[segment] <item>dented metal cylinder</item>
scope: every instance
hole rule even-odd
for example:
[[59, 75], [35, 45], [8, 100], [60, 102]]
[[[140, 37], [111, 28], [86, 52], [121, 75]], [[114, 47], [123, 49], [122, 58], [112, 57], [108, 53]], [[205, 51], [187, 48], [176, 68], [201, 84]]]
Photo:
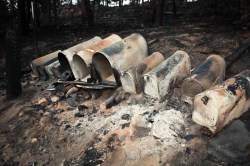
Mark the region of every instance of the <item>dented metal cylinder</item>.
[[90, 72], [89, 67], [92, 62], [92, 57], [95, 52], [99, 51], [104, 48], [121, 40], [121, 39], [118, 35], [114, 34], [111, 35], [99, 42], [81, 51], [77, 52], [77, 54], [74, 54], [73, 57], [71, 67], [73, 73], [75, 78], [77, 79], [81, 79], [87, 76]]
[[132, 67], [138, 65], [138, 64], [143, 62], [143, 60], [147, 55], [148, 57], [148, 49], [146, 41], [142, 35], [138, 34], [132, 34], [124, 39], [105, 48], [100, 51], [96, 52], [93, 56], [92, 62], [94, 67], [96, 71], [98, 81], [101, 82], [108, 81], [115, 82], [119, 85], [121, 84], [120, 79], [120, 74]]
[[172, 95], [173, 89], [183, 81], [183, 79], [187, 77], [190, 73], [191, 66], [190, 59], [189, 55], [186, 52], [182, 51], [176, 51], [174, 54], [164, 61], [157, 66], [149, 72], [143, 76], [143, 81], [144, 85], [143, 90], [145, 94], [150, 96], [154, 98], [163, 99], [166, 97], [170, 97]]
[[221, 84], [213, 87], [195, 96], [194, 101], [194, 110], [192, 116], [193, 121], [199, 124], [208, 128], [211, 132], [215, 133], [219, 131], [226, 125], [234, 119], [239, 117], [250, 108], [250, 70], [245, 70], [237, 75], [225, 81]]
[[122, 86], [124, 91], [127, 92], [135, 94], [140, 93], [142, 90], [142, 76], [149, 71], [159, 64], [164, 61], [164, 57], [161, 53], [157, 52], [154, 52], [154, 53], [144, 59], [143, 62], [138, 65], [134, 67], [132, 67], [128, 70], [124, 72], [121, 76], [121, 80]]
[[91, 39], [76, 45], [58, 53], [58, 59], [63, 71], [62, 72], [68, 71], [72, 72], [71, 68], [73, 65], [72, 66], [73, 56], [74, 54], [89, 47], [94, 45], [103, 40], [99, 37], [97, 36]]
[[221, 83], [224, 79], [225, 75], [226, 65], [225, 60], [221, 56], [215, 55], [210, 55], [199, 67], [195, 69], [189, 77], [184, 80], [182, 86], [181, 85], [182, 93], [182, 100], [192, 105], [194, 96], [204, 91], [217, 84]]

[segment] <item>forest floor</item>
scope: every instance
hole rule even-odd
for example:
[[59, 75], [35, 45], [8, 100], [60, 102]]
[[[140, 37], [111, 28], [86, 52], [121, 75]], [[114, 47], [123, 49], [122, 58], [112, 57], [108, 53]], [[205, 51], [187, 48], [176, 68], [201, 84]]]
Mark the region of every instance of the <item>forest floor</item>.
[[[100, 110], [100, 104], [113, 94], [113, 90], [83, 91], [76, 92], [78, 99], [77, 106], [73, 107], [68, 104], [67, 99], [63, 98], [59, 101], [38, 104], [38, 101], [44, 97], [49, 99], [55, 94], [46, 90], [47, 86], [57, 80], [39, 81], [33, 81], [29, 72], [22, 75], [23, 93], [21, 97], [9, 102], [4, 102], [5, 95], [4, 80], [1, 80], [0, 123], [0, 165], [63, 165], [67, 166], [76, 165], [236, 165], [250, 165], [250, 115], [249, 111], [239, 119], [235, 120], [216, 135], [211, 134], [207, 129], [192, 122], [191, 116], [192, 108], [180, 101], [180, 89], [176, 88], [172, 98], [165, 101], [159, 101], [145, 97], [141, 94], [137, 95], [125, 94], [125, 100], [109, 109], [105, 110]], [[40, 33], [38, 40], [39, 55], [45, 55], [58, 49], [62, 50], [95, 36], [105, 37], [113, 33], [125, 37], [133, 33], [141, 33], [148, 42], [159, 37], [159, 42], [149, 46], [149, 53], [157, 51], [162, 53], [166, 58], [172, 55], [175, 51], [180, 50], [187, 52], [191, 56], [192, 69], [200, 64], [211, 54], [218, 54], [225, 58], [236, 48], [236, 29], [231, 25], [197, 22], [180, 22], [174, 24], [158, 27], [144, 27], [143, 25], [118, 31], [112, 27], [98, 26], [90, 31], [77, 26], [51, 29]], [[33, 38], [27, 38], [23, 43], [21, 55], [22, 59], [23, 70], [28, 71], [29, 61], [34, 59], [35, 48]], [[250, 67], [249, 52], [245, 52], [227, 71], [227, 78]], [[237, 29], [240, 36], [240, 43], [250, 37], [249, 27]], [[84, 117], [75, 116], [78, 111], [84, 111]]]

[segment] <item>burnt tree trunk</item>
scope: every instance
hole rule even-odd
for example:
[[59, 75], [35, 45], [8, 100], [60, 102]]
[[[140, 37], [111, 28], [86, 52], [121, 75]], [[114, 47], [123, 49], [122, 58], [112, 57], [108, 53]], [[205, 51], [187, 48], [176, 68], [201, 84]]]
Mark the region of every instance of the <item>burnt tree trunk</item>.
[[152, 22], [157, 26], [163, 25], [162, 24], [162, 23], [164, 12], [164, 4], [165, 0], [153, 0], [153, 13]]
[[53, 0], [53, 9], [54, 21], [55, 26], [57, 23], [57, 0]]
[[25, 0], [18, 0], [18, 26], [19, 34], [22, 35], [27, 35], [28, 32], [27, 27], [26, 19], [25, 4]]
[[85, 5], [85, 9], [88, 23], [89, 28], [92, 28], [94, 25], [94, 18], [92, 9], [90, 4], [90, 0], [84, 0]]
[[16, 29], [12, 30], [7, 33], [4, 46], [5, 50], [5, 65], [7, 81], [7, 94], [6, 98], [7, 100], [11, 100], [21, 95], [22, 91], [21, 84], [21, 69], [19, 53], [18, 40], [18, 36], [16, 32]]
[[123, 4], [123, 1], [121, 0], [119, 0], [119, 6], [120, 8]]
[[49, 23], [51, 23], [51, 19], [52, 21], [51, 16], [51, 0], [47, 0], [48, 4], [48, 13]]
[[177, 1], [173, 0], [173, 15], [176, 16], [176, 2]]

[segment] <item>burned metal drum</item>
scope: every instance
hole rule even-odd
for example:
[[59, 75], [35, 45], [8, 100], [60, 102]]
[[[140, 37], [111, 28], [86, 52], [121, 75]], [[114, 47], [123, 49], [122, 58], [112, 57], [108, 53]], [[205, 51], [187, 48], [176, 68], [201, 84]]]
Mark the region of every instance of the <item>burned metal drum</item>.
[[145, 94], [154, 98], [163, 99], [166, 97], [170, 97], [172, 95], [173, 89], [183, 81], [190, 73], [191, 66], [190, 59], [189, 55], [186, 52], [182, 51], [176, 51], [174, 54], [164, 61], [157, 66], [149, 72], [145, 74], [144, 73], [143, 80], [144, 85], [143, 90]]
[[93, 56], [92, 62], [94, 67], [96, 71], [98, 81], [101, 82], [109, 81], [114, 82], [118, 85], [120, 85], [121, 84], [120, 79], [120, 74], [132, 67], [138, 65], [138, 64], [143, 62], [143, 60], [147, 55], [148, 57], [148, 48], [147, 43], [143, 36], [139, 34], [133, 34], [129, 36], [120, 41], [105, 48], [100, 51], [95, 53]]
[[56, 51], [52, 53], [46, 55], [38, 58], [32, 61], [31, 62], [30, 64], [34, 74], [38, 76], [40, 75], [41, 77], [42, 73], [39, 72], [39, 70], [42, 71], [44, 71], [45, 66], [47, 66], [56, 61], [57, 61], [57, 59], [58, 53], [61, 51], [57, 50], [59, 51]]
[[73, 55], [73, 58], [71, 68], [75, 78], [77, 79], [81, 79], [87, 76], [90, 72], [89, 67], [92, 62], [92, 57], [95, 52], [99, 51], [104, 48], [121, 40], [121, 39], [122, 38], [115, 34], [113, 34], [111, 35], [99, 42], [79, 52], [76, 53], [78, 54]]
[[63, 72], [67, 71], [72, 72], [71, 68], [72, 66], [73, 56], [75, 53], [85, 49], [96, 44], [103, 40], [99, 37], [97, 36], [91, 39], [74, 46], [67, 49], [68, 50], [60, 51], [58, 54], [58, 58], [59, 62], [62, 67]]
[[144, 59], [143, 62], [138, 65], [134, 67], [132, 67], [128, 70], [124, 72], [121, 76], [121, 81], [123, 89], [126, 92], [132, 93], [136, 94], [141, 92], [142, 90], [142, 76], [149, 71], [159, 64], [164, 61], [164, 57], [161, 53], [157, 52], [154, 52], [154, 53]]
[[211, 55], [196, 69], [195, 69], [189, 77], [184, 80], [181, 88], [182, 90], [182, 100], [192, 105], [194, 96], [204, 91], [217, 84], [221, 83], [224, 79], [225, 75], [226, 65], [225, 60], [221, 56], [215, 55]]
[[215, 133], [219, 131], [226, 125], [234, 119], [239, 117], [250, 108], [250, 70], [245, 70], [237, 75], [225, 81], [221, 84], [213, 87], [195, 96], [194, 101], [194, 108], [192, 116], [193, 121], [199, 124], [208, 128], [211, 132]]

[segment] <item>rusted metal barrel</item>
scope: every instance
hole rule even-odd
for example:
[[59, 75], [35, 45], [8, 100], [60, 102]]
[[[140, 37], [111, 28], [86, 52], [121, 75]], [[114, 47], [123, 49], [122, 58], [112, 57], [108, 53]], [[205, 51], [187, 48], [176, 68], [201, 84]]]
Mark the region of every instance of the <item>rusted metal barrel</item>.
[[77, 52], [77, 54], [74, 54], [73, 57], [71, 68], [75, 78], [77, 79], [81, 79], [87, 76], [90, 72], [89, 67], [92, 62], [92, 57], [95, 52], [99, 51], [104, 48], [121, 40], [121, 39], [122, 38], [115, 34], [113, 34], [111, 35], [99, 42], [81, 51]]
[[164, 57], [161, 53], [157, 52], [154, 52], [154, 53], [144, 59], [143, 62], [138, 65], [134, 67], [132, 67], [128, 70], [124, 72], [121, 76], [121, 81], [123, 89], [126, 92], [132, 93], [136, 94], [141, 92], [142, 90], [142, 75], [146, 73], [162, 62], [164, 61]]
[[118, 86], [119, 85], [121, 84], [120, 79], [120, 74], [132, 67], [138, 65], [138, 64], [143, 62], [143, 60], [147, 55], [148, 57], [148, 48], [147, 43], [143, 36], [139, 34], [132, 34], [124, 39], [105, 48], [100, 51], [96, 52], [93, 56], [92, 62], [97, 74], [97, 78], [99, 82], [103, 82], [107, 81], [116, 82]]
[[194, 96], [204, 91], [217, 84], [221, 83], [224, 79], [225, 75], [226, 65], [225, 60], [221, 56], [215, 55], [210, 55], [198, 68], [194, 70], [190, 76], [184, 80], [181, 88], [182, 90], [182, 100], [192, 105]]
[[68, 71], [72, 73], [71, 67], [72, 67], [73, 56], [75, 53], [85, 49], [96, 44], [103, 40], [99, 37], [97, 36], [91, 39], [74, 46], [67, 49], [68, 50], [60, 51], [58, 54], [58, 58], [59, 62], [62, 67], [62, 72]]
[[38, 58], [32, 61], [31, 62], [30, 64], [34, 74], [38, 76], [42, 74], [38, 72], [40, 71], [38, 70], [42, 71], [43, 71], [43, 70], [45, 67], [46, 66], [58, 60], [57, 59], [58, 53], [61, 51], [57, 50], [59, 51], [56, 51], [52, 53], [46, 55]]
[[195, 96], [194, 101], [194, 110], [192, 116], [193, 121], [199, 124], [208, 128], [211, 132], [215, 133], [219, 131], [226, 125], [234, 119], [239, 117], [250, 108], [250, 70], [245, 70], [237, 75], [225, 81], [221, 84], [213, 87]]
[[143, 89], [145, 94], [150, 96], [154, 98], [163, 99], [172, 95], [173, 89], [183, 81], [183, 79], [187, 77], [190, 73], [191, 66], [190, 62], [190, 58], [188, 54], [186, 52], [182, 51], [176, 51], [174, 54], [164, 61], [157, 66], [149, 72], [145, 74], [144, 73], [143, 80], [144, 85]]

